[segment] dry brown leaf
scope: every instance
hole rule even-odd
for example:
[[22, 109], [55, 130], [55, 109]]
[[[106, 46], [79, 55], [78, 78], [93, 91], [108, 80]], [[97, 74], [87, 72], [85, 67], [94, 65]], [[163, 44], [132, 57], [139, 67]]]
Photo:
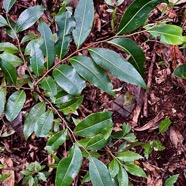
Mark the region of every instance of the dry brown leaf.
[[180, 153], [181, 153], [183, 145], [184, 138], [181, 134], [179, 130], [175, 127], [170, 127], [169, 134], [170, 139], [172, 143], [178, 151]]
[[136, 131], [144, 131], [150, 129], [148, 130], [153, 130], [158, 128], [158, 123], [162, 118], [163, 120], [164, 114], [163, 112], [159, 112], [156, 117], [148, 122], [148, 123], [141, 127], [135, 128], [133, 129]]

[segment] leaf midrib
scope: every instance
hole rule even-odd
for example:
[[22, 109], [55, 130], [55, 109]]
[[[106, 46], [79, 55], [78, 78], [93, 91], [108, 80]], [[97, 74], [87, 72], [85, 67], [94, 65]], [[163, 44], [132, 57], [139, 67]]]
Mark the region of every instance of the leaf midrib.
[[[131, 76], [125, 72], [120, 68], [110, 61], [103, 56], [96, 52], [96, 51], [89, 49], [89, 50], [93, 52], [105, 60], [109, 63], [114, 66], [128, 76], [135, 81], [137, 81], [140, 85], [144, 86], [140, 83], [142, 82], [140, 82], [136, 79], [135, 79]], [[119, 56], [118, 56], [118, 57], [122, 58]], [[125, 61], [125, 63], [126, 63], [126, 62]]]
[[152, 0], [146, 4], [139, 9], [129, 21], [117, 34], [120, 34], [130, 23], [142, 9], [146, 6], [154, 0]]

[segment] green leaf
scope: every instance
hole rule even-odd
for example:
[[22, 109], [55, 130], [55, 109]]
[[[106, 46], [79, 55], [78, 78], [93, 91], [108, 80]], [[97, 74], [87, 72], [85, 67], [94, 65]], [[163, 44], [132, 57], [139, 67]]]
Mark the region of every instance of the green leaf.
[[17, 0], [4, 0], [3, 3], [3, 7], [5, 10], [7, 14], [12, 7], [16, 1]]
[[[6, 99], [6, 88], [0, 88], [0, 98], [1, 102], [0, 107], [0, 116], [1, 116], [4, 110]], [[4, 78], [3, 79], [1, 85], [4, 86], [6, 86], [6, 82]]]
[[9, 53], [13, 53], [11, 54], [19, 52], [18, 48], [13, 44], [9, 42], [1, 42], [0, 45], [0, 51], [4, 51]]
[[0, 27], [6, 26], [8, 24], [5, 18], [1, 15], [0, 16]]
[[46, 145], [46, 148], [49, 154], [50, 154], [57, 150], [66, 140], [67, 134], [67, 130], [64, 130], [60, 131], [52, 136], [48, 141]]
[[177, 77], [181, 78], [186, 79], [186, 64], [181, 64], [183, 65], [178, 66], [175, 70], [173, 74]]
[[166, 132], [171, 124], [171, 122], [169, 118], [165, 118], [164, 120], [160, 122], [159, 129], [159, 133], [161, 133]]
[[6, 113], [5, 113], [7, 120], [12, 121], [16, 118], [23, 107], [24, 104], [26, 99], [26, 95], [24, 91], [25, 90], [20, 90], [15, 92], [9, 97], [9, 98], [6, 105]]
[[117, 157], [119, 160], [126, 162], [131, 162], [135, 160], [137, 160], [143, 158], [142, 156], [137, 153], [130, 151], [124, 151], [126, 152], [119, 153]]
[[168, 1], [166, 0], [148, 0], [144, 1], [140, 0], [135, 0], [134, 2], [130, 4], [130, 5], [125, 12], [121, 19], [118, 30], [118, 34], [122, 34], [130, 32], [138, 28], [144, 24], [150, 13], [158, 4], [163, 3], [168, 3]]
[[16, 84], [17, 77], [17, 73], [15, 68], [14, 68], [12, 64], [11, 65], [8, 61], [4, 60], [1, 60], [0, 58], [0, 67], [2, 70], [5, 76], [5, 77], [8, 81], [9, 82], [12, 84]]
[[81, 166], [82, 162], [82, 154], [78, 146], [74, 145], [71, 149], [69, 153], [68, 157], [62, 159], [59, 163], [57, 167], [57, 169], [55, 183], [56, 186], [70, 186], [70, 185], [73, 180], [77, 175]]
[[129, 133], [131, 129], [131, 125], [126, 123], [124, 123], [122, 127], [123, 136], [124, 136]]
[[32, 108], [29, 112], [27, 116], [24, 124], [24, 129], [23, 131], [26, 141], [28, 138], [32, 133], [33, 131], [34, 133], [35, 125], [39, 117], [45, 112], [46, 106], [45, 102], [41, 102], [39, 103], [38, 103], [32, 107]]
[[112, 91], [113, 87], [109, 79], [107, 74], [104, 70], [94, 63], [94, 62], [91, 58], [84, 56], [76, 56], [74, 57], [69, 59], [72, 65], [75, 69], [83, 78], [91, 83], [102, 90], [112, 95], [114, 95], [116, 94]]
[[142, 49], [132, 40], [128, 38], [118, 38], [114, 39], [108, 42], [109, 43], [121, 48], [122, 49], [132, 56], [129, 58], [129, 62], [135, 67], [142, 76], [144, 75], [144, 67], [145, 57]]
[[22, 38], [21, 43], [21, 44], [29, 41], [37, 38], [38, 37], [37, 34], [29, 34], [27, 35], [26, 35]]
[[77, 135], [84, 137], [88, 137], [95, 136], [97, 134], [102, 133], [102, 132], [107, 130], [111, 128], [113, 124], [112, 121], [111, 117], [112, 113], [110, 112], [99, 112], [90, 115], [83, 120], [76, 126], [74, 130]]
[[107, 141], [103, 136], [102, 134], [99, 134], [95, 136], [89, 140], [87, 146], [86, 144], [86, 149], [91, 150], [99, 150], [106, 146], [107, 142]]
[[7, 179], [7, 178], [11, 176], [11, 174], [0, 174], [0, 182], [2, 182]]
[[126, 163], [124, 166], [127, 171], [131, 174], [135, 176], [142, 177], [146, 178], [147, 177], [145, 173], [142, 168], [132, 163]]
[[97, 159], [92, 157], [89, 164], [89, 172], [91, 181], [93, 185], [94, 186], [114, 186], [114, 183], [113, 183], [110, 175], [106, 166], [102, 162]]
[[1, 54], [0, 53], [0, 58], [3, 60], [7, 60], [8, 62], [12, 64], [12, 66], [16, 68], [16, 67], [20, 66], [23, 62], [22, 59], [13, 54], [5, 52]]
[[134, 133], [130, 133], [128, 134], [123, 138], [127, 141], [132, 142], [136, 142], [136, 137]]
[[17, 21], [15, 26], [16, 30], [17, 33], [25, 30], [32, 26], [42, 15], [44, 12], [45, 8], [42, 6], [36, 5], [38, 6], [34, 6], [27, 9], [22, 12], [19, 17]]
[[54, 116], [53, 112], [52, 111], [51, 109], [50, 111], [48, 111], [44, 113], [40, 116], [35, 124], [34, 133], [35, 131], [36, 137], [46, 137], [46, 136], [51, 129], [52, 127]]
[[36, 76], [41, 76], [43, 74], [44, 68], [44, 57], [40, 48], [39, 44], [35, 42], [34, 42], [31, 48], [31, 51], [30, 56], [31, 56], [30, 60], [30, 64], [32, 69]]
[[54, 62], [55, 56], [54, 41], [52, 41], [51, 36], [52, 38], [52, 33], [50, 28], [45, 22], [41, 21], [40, 22], [38, 26], [38, 30], [41, 34], [41, 36], [43, 40], [44, 41], [42, 46], [41, 47], [41, 51], [42, 49], [43, 53], [46, 57], [46, 61], [45, 66], [47, 70], [52, 66]]
[[118, 175], [119, 169], [119, 164], [117, 160], [115, 159], [113, 159], [109, 164], [108, 166], [109, 172], [112, 178], [116, 177], [117, 173]]
[[44, 90], [46, 90], [49, 95], [51, 96], [55, 96], [57, 93], [57, 86], [55, 82], [51, 76], [48, 76], [44, 78], [41, 83], [40, 87]]
[[83, 178], [81, 182], [81, 184], [85, 183], [90, 181], [90, 176], [88, 171], [85, 176]]
[[114, 6], [114, 4], [112, 0], [104, 0], [106, 4], [111, 5], [109, 6]]
[[159, 140], [155, 140], [151, 141], [147, 143], [146, 143], [143, 145], [142, 146], [144, 149], [144, 154], [146, 159], [150, 158], [149, 157], [149, 155], [153, 150], [155, 148], [157, 150], [161, 151], [165, 149], [165, 148], [161, 143]]
[[71, 16], [71, 12], [68, 11], [63, 13], [58, 13], [56, 17], [56, 21], [58, 26], [58, 30], [57, 34], [59, 38], [59, 39], [55, 45], [56, 53], [59, 58], [60, 59], [61, 59], [65, 56], [68, 51], [69, 44], [72, 38], [71, 34], [70, 33], [75, 26], [75, 22], [73, 18]]
[[85, 87], [85, 81], [82, 80], [73, 68], [65, 64], [63, 64], [54, 69], [52, 75], [53, 73], [53, 76], [58, 85], [62, 88], [68, 93], [73, 95], [77, 95], [81, 93], [81, 92]]
[[59, 110], [65, 114], [74, 113], [72, 112], [76, 111], [81, 104], [83, 100], [83, 96], [77, 96], [79, 97], [75, 97], [62, 104], [59, 105]]
[[125, 169], [120, 165], [119, 168], [119, 172], [117, 178], [118, 178], [119, 186], [128, 186], [129, 184], [129, 180], [128, 175]]
[[43, 181], [46, 182], [47, 182], [47, 180], [45, 174], [42, 172], [38, 172], [37, 177], [38, 175], [38, 179]]
[[128, 83], [134, 84], [142, 87], [146, 89], [146, 87], [145, 83], [143, 79], [136, 69], [127, 61], [118, 54], [115, 52], [111, 50], [102, 48], [91, 48], [93, 49], [89, 49], [89, 51], [92, 57], [96, 63], [106, 70], [110, 71], [111, 74], [119, 79]]
[[186, 36], [182, 36], [182, 33], [183, 31], [181, 27], [174, 25], [170, 25], [166, 24], [164, 25], [160, 25], [154, 26], [150, 28], [147, 28], [147, 31], [151, 33], [154, 37], [158, 37], [159, 35], [160, 39], [160, 42], [167, 44], [174, 45], [180, 45], [184, 43], [185, 41], [186, 43]]
[[74, 17], [76, 21], [76, 27], [73, 31], [73, 36], [75, 43], [77, 47], [78, 48], [79, 48], [81, 44], [85, 41], [89, 34], [91, 30], [93, 24], [94, 16], [94, 9], [93, 0], [80, 0], [75, 10]]
[[174, 175], [169, 178], [165, 181], [164, 186], [173, 186], [174, 184], [174, 182], [175, 184], [179, 176], [179, 174], [175, 174], [177, 175]]

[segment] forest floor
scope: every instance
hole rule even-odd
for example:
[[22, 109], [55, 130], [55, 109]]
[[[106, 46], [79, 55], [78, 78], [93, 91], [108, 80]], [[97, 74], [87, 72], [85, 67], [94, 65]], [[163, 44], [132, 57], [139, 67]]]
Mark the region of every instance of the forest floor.
[[[142, 165], [147, 175], [147, 180], [138, 177], [130, 176], [130, 180], [134, 186], [146, 185], [149, 186], [161, 186], [164, 181], [173, 174], [180, 174], [176, 186], [186, 186], [186, 93], [186, 81], [178, 78], [174, 77], [173, 72], [176, 67], [181, 64], [186, 63], [186, 49], [175, 46], [166, 45], [154, 40], [146, 40], [149, 36], [146, 32], [132, 37], [144, 51], [146, 59], [145, 66], [146, 69], [145, 78], [148, 88], [147, 92], [138, 87], [124, 83], [112, 77], [111, 78], [114, 88], [118, 90], [116, 99], [90, 85], [83, 91], [84, 99], [83, 105], [79, 109], [80, 117], [84, 117], [94, 112], [105, 110], [109, 110], [113, 111], [113, 119], [115, 126], [115, 131], [122, 123], [127, 122], [132, 126], [132, 129], [140, 142], [145, 142], [157, 139], [165, 146], [165, 150], [161, 151], [154, 150], [150, 155], [148, 160], [142, 162]], [[15, 173], [15, 185], [19, 186], [23, 177], [19, 172], [27, 162], [32, 162], [37, 161], [43, 164], [48, 164], [49, 158], [44, 148], [46, 144], [46, 139], [41, 138], [37, 138], [33, 136], [26, 142], [16, 133], [5, 137], [1, 137], [6, 131], [9, 134], [12, 130], [8, 123], [0, 121], [0, 160], [9, 165]], [[115, 31], [111, 30], [111, 14], [106, 11], [109, 7], [105, 4], [103, 0], [95, 0], [95, 14], [94, 27], [85, 45], [113, 36]], [[159, 5], [151, 14], [149, 18], [149, 23], [153, 23], [160, 20], [170, 19], [173, 24], [180, 26], [186, 31], [186, 4], [181, 4], [168, 8], [166, 12], [161, 16], [163, 5]], [[136, 100], [134, 107], [129, 115], [124, 117], [121, 110], [119, 111], [115, 104], [122, 102], [121, 98], [127, 91], [134, 95]], [[36, 4], [36, 0], [18, 0], [11, 11], [10, 15], [13, 20], [16, 20], [19, 14], [25, 9]], [[159, 133], [158, 129], [159, 123], [165, 118], [171, 119], [171, 127], [164, 133]], [[116, 28], [123, 12], [132, 1], [130, 0], [125, 0], [123, 4], [119, 7], [116, 14], [118, 18], [114, 23]], [[54, 11], [59, 9], [59, 2], [53, 1], [42, 0], [43, 5], [48, 6], [48, 11]], [[1, 28], [0, 31], [0, 42], [12, 41]], [[42, 184], [53, 186], [55, 174], [52, 171], [47, 183]], [[36, 27], [32, 27], [28, 32], [38, 32]], [[113, 48], [122, 55], [125, 55], [117, 48]], [[0, 7], [0, 14], [5, 14]], [[48, 19], [46, 11], [45, 19]], [[90, 185], [88, 182], [82, 185]], [[0, 6], [2, 8], [2, 0]], [[82, 175], [78, 175], [80, 179]]]

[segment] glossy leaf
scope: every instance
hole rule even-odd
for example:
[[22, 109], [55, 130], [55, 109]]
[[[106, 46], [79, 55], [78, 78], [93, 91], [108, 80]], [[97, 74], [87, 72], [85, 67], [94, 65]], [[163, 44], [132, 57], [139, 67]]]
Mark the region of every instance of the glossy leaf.
[[109, 6], [114, 6], [114, 4], [112, 0], [104, 0], [106, 4], [111, 5]]
[[130, 124], [126, 124], [124, 123], [122, 127], [123, 136], [124, 136], [129, 133], [131, 129], [131, 125]]
[[62, 88], [68, 93], [73, 95], [77, 95], [81, 93], [81, 92], [85, 87], [85, 81], [82, 80], [73, 68], [65, 64], [59, 66], [53, 70], [53, 76], [58, 85]]
[[128, 175], [125, 169], [120, 165], [119, 168], [119, 172], [117, 178], [118, 178], [119, 186], [128, 186], [129, 184], [129, 180]]
[[26, 35], [22, 38], [21, 43], [24, 43], [37, 38], [38, 37], [37, 34], [30, 34]]
[[52, 66], [54, 62], [55, 56], [54, 41], [52, 41], [52, 33], [50, 28], [45, 22], [41, 21], [40, 22], [38, 26], [38, 30], [41, 34], [41, 36], [43, 40], [43, 46], [42, 44], [41, 49], [43, 52], [44, 56], [46, 56], [46, 61], [45, 66], [47, 70]]
[[142, 49], [132, 40], [128, 38], [117, 38], [115, 39], [114, 39], [108, 42], [109, 43], [121, 48], [122, 49], [127, 52], [131, 56], [128, 61], [135, 67], [142, 76], [144, 75], [144, 67], [145, 57]]
[[32, 26], [42, 15], [44, 12], [45, 8], [42, 6], [36, 5], [38, 6], [34, 6], [27, 9], [22, 12], [18, 18], [18, 19], [15, 26], [16, 30], [17, 33], [25, 30]]
[[175, 174], [177, 175], [174, 175], [169, 178], [165, 181], [164, 186], [173, 186], [176, 182], [179, 176], [179, 174]]
[[56, 21], [58, 26], [58, 30], [57, 34], [59, 38], [59, 39], [55, 45], [57, 57], [58, 56], [60, 60], [61, 59], [65, 56], [68, 51], [69, 44], [72, 38], [71, 34], [70, 33], [75, 26], [75, 22], [73, 18], [71, 16], [71, 12], [67, 11], [67, 12], [57, 14], [56, 19]]
[[55, 82], [51, 76], [48, 76], [44, 78], [41, 83], [41, 87], [42, 89], [47, 91], [47, 93], [51, 96], [55, 96], [57, 93], [57, 86]]
[[13, 44], [9, 42], [1, 42], [0, 45], [0, 51], [4, 51], [9, 53], [13, 53], [11, 54], [16, 53], [19, 51], [17, 47]]
[[53, 135], [48, 141], [46, 145], [46, 148], [49, 154], [50, 154], [57, 150], [66, 140], [67, 134], [67, 130], [63, 130]]
[[75, 98], [79, 96], [76, 96], [69, 94], [68, 93], [64, 91], [60, 91], [60, 93], [59, 91], [55, 97], [56, 101], [55, 99], [55, 104], [60, 105], [66, 103]]
[[1, 15], [0, 16], [0, 27], [6, 26], [8, 24], [5, 18]]
[[160, 25], [154, 26], [150, 28], [147, 29], [147, 31], [151, 33], [154, 37], [158, 37], [159, 35], [160, 39], [160, 42], [167, 44], [174, 45], [180, 45], [184, 43], [185, 41], [186, 43], [186, 36], [182, 36], [182, 33], [183, 31], [181, 27], [174, 25], [170, 25], [166, 24], [164, 25]]
[[23, 62], [22, 59], [13, 54], [5, 52], [1, 54], [0, 53], [0, 58], [3, 60], [7, 60], [8, 62], [12, 64], [12, 66], [16, 68], [16, 67], [20, 66]]
[[12, 7], [16, 1], [17, 0], [4, 0], [3, 3], [3, 7], [5, 10], [7, 14]]
[[33, 109], [31, 109], [26, 117], [24, 125], [24, 130], [23, 130], [26, 141], [33, 132], [34, 132], [35, 128], [35, 124], [36, 124], [39, 117], [45, 112], [46, 106], [45, 102], [42, 102], [38, 103], [31, 108]]
[[30, 56], [31, 56], [30, 60], [30, 64], [32, 69], [36, 76], [41, 76], [43, 74], [44, 68], [44, 57], [40, 48], [39, 44], [35, 42], [34, 42], [31, 48]]
[[111, 74], [119, 79], [124, 81], [128, 83], [134, 84], [142, 87], [146, 89], [146, 87], [145, 83], [143, 79], [136, 69], [127, 61], [118, 54], [115, 52], [111, 50], [102, 48], [91, 48], [93, 49], [89, 49], [89, 51], [92, 57], [96, 63], [106, 70], [110, 71]]
[[118, 159], [125, 162], [131, 162], [135, 160], [137, 160], [144, 157], [142, 157], [142, 156], [137, 153], [130, 151], [124, 151], [126, 152], [119, 153], [117, 156]]
[[83, 100], [83, 96], [78, 96], [80, 97], [75, 97], [64, 103], [59, 105], [59, 110], [65, 114], [74, 113], [72, 112], [76, 111], [81, 104]]
[[106, 141], [102, 134], [99, 134], [95, 136], [89, 140], [86, 146], [86, 149], [91, 150], [99, 150], [106, 146], [107, 143], [107, 139]]
[[113, 159], [109, 164], [108, 166], [109, 172], [112, 178], [113, 178], [118, 174], [119, 170], [119, 164], [117, 160], [115, 159]]
[[97, 65], [95, 63], [91, 58], [84, 56], [76, 56], [74, 57], [69, 59], [72, 65], [75, 69], [83, 78], [91, 83], [102, 90], [112, 95], [114, 95], [116, 94], [112, 91], [113, 87], [110, 81], [106, 72], [101, 68]]
[[123, 138], [127, 141], [132, 142], [136, 142], [136, 135], [135, 137], [134, 133], [130, 133], [128, 134]]
[[124, 166], [124, 167], [127, 171], [128, 172], [133, 175], [135, 176], [142, 177], [146, 178], [147, 177], [145, 173], [142, 168], [132, 163], [126, 163]]
[[130, 4], [130, 5], [125, 12], [121, 19], [118, 30], [118, 34], [122, 34], [130, 32], [135, 30], [144, 24], [148, 17], [148, 16], [151, 12], [158, 4], [163, 3], [168, 3], [168, 1], [166, 0], [148, 0], [144, 1], [140, 0], [135, 0], [134, 2]]
[[93, 24], [94, 16], [94, 9], [93, 0], [80, 0], [75, 10], [74, 17], [76, 21], [76, 27], [73, 31], [73, 36], [75, 43], [77, 47], [78, 48], [79, 48], [81, 44], [85, 41], [89, 34], [91, 30]]
[[186, 79], [186, 64], [181, 64], [183, 65], [178, 66], [174, 72], [174, 75], [177, 77], [181, 78]]
[[165, 118], [164, 120], [160, 122], [159, 129], [160, 134], [161, 133], [166, 132], [171, 124], [171, 122], [169, 118]]
[[[1, 88], [0, 86], [0, 98], [1, 102], [0, 107], [0, 116], [1, 116], [4, 110], [6, 99], [6, 88]], [[2, 86], [6, 86], [6, 82], [5, 79], [3, 79], [1, 84]]]
[[34, 132], [35, 132], [36, 137], [46, 137], [46, 136], [51, 129], [53, 125], [52, 125], [53, 123], [54, 115], [52, 111], [51, 110], [44, 113], [40, 116], [35, 124]]
[[93, 185], [94, 186], [114, 186], [114, 183], [113, 183], [110, 175], [106, 166], [101, 161], [97, 159], [92, 157], [89, 164], [89, 172], [91, 181]]
[[113, 123], [112, 124], [111, 114], [113, 113], [109, 112], [97, 112], [99, 113], [95, 113], [88, 116], [77, 125], [74, 130], [77, 135], [84, 137], [88, 137], [95, 136], [95, 135], [100, 133], [106, 130], [107, 130], [112, 127]]
[[78, 146], [73, 146], [70, 151], [68, 155], [68, 157], [62, 159], [59, 163], [57, 167], [57, 169], [55, 183], [56, 186], [70, 186], [70, 185], [73, 180], [77, 175], [81, 166], [82, 162], [82, 154]]
[[19, 90], [19, 91], [14, 92], [9, 98], [6, 105], [6, 113], [5, 113], [7, 120], [12, 121], [16, 118], [23, 107], [24, 104], [26, 99], [26, 95], [24, 91], [23, 90]]
[[0, 58], [0, 67], [2, 70], [5, 76], [5, 77], [8, 81], [9, 82], [12, 84], [16, 84], [17, 77], [17, 73], [15, 68], [14, 68], [12, 64], [5, 60], [1, 60]]

